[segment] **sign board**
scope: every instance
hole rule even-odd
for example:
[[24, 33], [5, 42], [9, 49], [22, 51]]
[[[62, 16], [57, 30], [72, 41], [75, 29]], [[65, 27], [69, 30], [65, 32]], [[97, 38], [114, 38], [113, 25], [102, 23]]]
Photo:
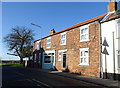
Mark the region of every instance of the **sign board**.
[[105, 47], [102, 53], [108, 55], [109, 55], [108, 51], [107, 51], [106, 47]]
[[103, 42], [103, 46], [108, 46], [109, 48], [108, 42], [107, 44], [106, 37]]

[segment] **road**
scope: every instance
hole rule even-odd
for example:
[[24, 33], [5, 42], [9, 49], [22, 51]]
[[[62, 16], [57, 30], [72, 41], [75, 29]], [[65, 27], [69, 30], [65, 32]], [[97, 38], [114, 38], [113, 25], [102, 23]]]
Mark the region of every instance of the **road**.
[[29, 88], [62, 88], [60, 87], [67, 88], [82, 88], [86, 87], [85, 88], [89, 87], [91, 88], [95, 87], [99, 88], [98, 87], [102, 88], [100, 87], [102, 86], [94, 84], [85, 82], [78, 80], [74, 79], [61, 76], [50, 73], [46, 71], [39, 70], [27, 68], [17, 67], [2, 67], [2, 88], [4, 88], [9, 87], [7, 88], [13, 87], [11, 88], [15, 87], [17, 88], [19, 87], [24, 88], [28, 87]]

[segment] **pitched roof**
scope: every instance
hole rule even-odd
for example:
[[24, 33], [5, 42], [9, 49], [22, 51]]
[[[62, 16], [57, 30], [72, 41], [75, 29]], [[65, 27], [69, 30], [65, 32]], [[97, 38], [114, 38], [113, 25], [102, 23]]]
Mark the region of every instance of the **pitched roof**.
[[103, 15], [98, 16], [94, 18], [81, 22], [72, 26], [62, 30], [54, 33], [54, 34], [46, 36], [46, 37], [36, 40], [34, 42], [48, 37], [58, 34], [62, 32], [64, 32], [68, 30], [70, 30], [74, 28], [79, 27], [86, 24], [90, 23], [94, 21], [99, 20], [105, 16], [107, 14], [103, 14]]
[[110, 14], [103, 22], [105, 22], [115, 19], [120, 18], [120, 9], [116, 11], [115, 12]]

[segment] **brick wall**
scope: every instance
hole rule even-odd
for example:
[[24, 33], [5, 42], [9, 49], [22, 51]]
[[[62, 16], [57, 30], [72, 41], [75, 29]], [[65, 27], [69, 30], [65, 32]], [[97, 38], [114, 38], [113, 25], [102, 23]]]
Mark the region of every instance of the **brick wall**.
[[[100, 22], [96, 21], [89, 24], [89, 41], [85, 42], [80, 42], [80, 28], [76, 28], [68, 31], [66, 31], [66, 45], [60, 45], [60, 34], [58, 34], [51, 36], [51, 48], [47, 49], [46, 46], [46, 38], [44, 39], [42, 39], [42, 43], [41, 46], [42, 46], [44, 51], [51, 50], [55, 49], [56, 51], [55, 55], [56, 61], [56, 67], [58, 70], [62, 70], [62, 61], [58, 61], [58, 50], [62, 50], [67, 49], [67, 65], [70, 72], [77, 73], [90, 76], [99, 77], [99, 55], [100, 51], [99, 44], [99, 23]], [[80, 61], [80, 48], [89, 48], [89, 65], [85, 66], [81, 65], [79, 65]], [[33, 47], [36, 47], [36, 44], [34, 44], [35, 46]]]

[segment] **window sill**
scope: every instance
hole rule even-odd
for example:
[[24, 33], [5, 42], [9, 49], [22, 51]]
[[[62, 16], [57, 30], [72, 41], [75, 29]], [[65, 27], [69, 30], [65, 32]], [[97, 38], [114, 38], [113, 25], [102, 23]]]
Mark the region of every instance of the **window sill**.
[[80, 40], [80, 42], [89, 42], [89, 40]]
[[65, 44], [59, 44], [62, 46], [63, 45], [67, 45]]
[[120, 68], [116, 68], [119, 70], [120, 70]]
[[51, 47], [46, 47], [46, 49], [49, 49]]
[[50, 63], [42, 63], [45, 64], [52, 64]]

